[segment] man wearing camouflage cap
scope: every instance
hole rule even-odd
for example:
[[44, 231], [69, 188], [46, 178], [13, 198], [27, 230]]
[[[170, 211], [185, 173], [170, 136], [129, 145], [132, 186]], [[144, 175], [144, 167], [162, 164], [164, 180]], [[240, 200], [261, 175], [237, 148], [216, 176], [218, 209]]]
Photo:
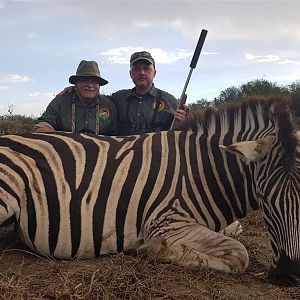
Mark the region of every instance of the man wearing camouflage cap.
[[140, 134], [148, 132], [153, 132], [159, 130], [168, 130], [172, 123], [175, 114], [176, 122], [186, 120], [186, 111], [179, 109], [177, 111], [177, 100], [175, 97], [168, 93], [155, 87], [153, 81], [156, 74], [155, 62], [151, 54], [146, 51], [132, 53], [130, 60], [130, 75], [135, 87], [131, 89], [120, 90], [112, 94], [111, 99], [115, 104], [118, 112], [119, 120], [119, 135], [125, 135]]

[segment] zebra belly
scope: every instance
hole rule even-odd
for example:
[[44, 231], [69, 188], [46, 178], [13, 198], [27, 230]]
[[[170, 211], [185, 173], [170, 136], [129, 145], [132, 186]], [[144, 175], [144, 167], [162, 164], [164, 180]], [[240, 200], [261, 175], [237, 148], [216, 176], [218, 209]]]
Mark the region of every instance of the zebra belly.
[[[103, 234], [102, 239], [100, 254], [101, 255], [120, 252], [120, 246], [118, 250], [117, 239], [117, 237], [115, 231], [108, 231]], [[136, 232], [126, 232], [124, 236], [124, 240], [121, 251], [128, 252], [135, 251], [141, 243], [138, 239], [136, 235]]]
[[[19, 235], [24, 244], [28, 247], [33, 251], [40, 254], [45, 256], [58, 258], [63, 259], [70, 259], [74, 257], [79, 258], [92, 258], [99, 255], [111, 254], [115, 253], [120, 252], [117, 245], [117, 236], [115, 230], [106, 230], [102, 235], [100, 252], [96, 250], [97, 248], [94, 240], [89, 238], [89, 235], [86, 231], [81, 237], [80, 241], [80, 245], [76, 253], [72, 255], [72, 246], [71, 239], [65, 235], [65, 238], [59, 238], [56, 246], [54, 252], [52, 251], [49, 242], [46, 238], [48, 233], [44, 233], [43, 235], [45, 239], [41, 239], [37, 236], [34, 242], [32, 243], [27, 232], [23, 230], [19, 230]], [[126, 252], [130, 252], [135, 251], [141, 244], [136, 235], [136, 232], [127, 232], [124, 238], [124, 243], [122, 246], [122, 251]], [[64, 230], [60, 230], [60, 232], [64, 232]]]

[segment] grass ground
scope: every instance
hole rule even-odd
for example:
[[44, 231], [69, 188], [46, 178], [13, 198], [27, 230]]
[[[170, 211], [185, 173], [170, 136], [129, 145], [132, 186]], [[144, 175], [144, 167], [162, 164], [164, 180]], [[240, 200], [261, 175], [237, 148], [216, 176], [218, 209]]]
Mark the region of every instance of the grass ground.
[[285, 300], [300, 299], [300, 288], [290, 288], [273, 285], [268, 282], [267, 276], [271, 258], [270, 247], [265, 226], [259, 213], [254, 213], [242, 221], [245, 230], [239, 239], [243, 242], [248, 250], [250, 258], [249, 268], [241, 275], [232, 275], [206, 269], [184, 268], [168, 264], [153, 264], [142, 258], [120, 254], [104, 256], [96, 259], [86, 260], [74, 260], [70, 261], [49, 259], [41, 257], [26, 251], [11, 228], [1, 228], [0, 233], [0, 299], [22, 300], [27, 299], [104, 299], [108, 300], [123, 299], [145, 299], [192, 300], [196, 299], [233, 300]]

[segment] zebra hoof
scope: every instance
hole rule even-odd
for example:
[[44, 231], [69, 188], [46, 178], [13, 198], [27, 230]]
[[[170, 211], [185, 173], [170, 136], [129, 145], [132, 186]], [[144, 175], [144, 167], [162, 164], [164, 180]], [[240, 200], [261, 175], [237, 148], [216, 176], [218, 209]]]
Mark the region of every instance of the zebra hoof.
[[237, 220], [222, 230], [221, 233], [229, 237], [236, 238], [241, 234], [243, 230], [242, 227], [241, 223]]
[[161, 237], [154, 237], [156, 238], [151, 238], [151, 239], [147, 241], [143, 244], [137, 249], [137, 254], [141, 256], [144, 256], [151, 259], [155, 258], [163, 249], [167, 246], [165, 238]]

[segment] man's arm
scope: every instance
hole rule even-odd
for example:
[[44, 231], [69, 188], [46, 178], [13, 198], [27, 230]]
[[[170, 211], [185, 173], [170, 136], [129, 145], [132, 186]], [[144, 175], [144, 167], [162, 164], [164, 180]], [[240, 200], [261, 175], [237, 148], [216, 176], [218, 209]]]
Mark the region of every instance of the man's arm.
[[186, 121], [187, 119], [188, 110], [186, 106], [182, 109], [178, 109], [176, 110], [174, 115], [175, 117], [175, 121], [180, 121], [178, 122]]
[[52, 125], [46, 122], [42, 122], [42, 121], [34, 125], [34, 131], [37, 133], [45, 133], [54, 132], [55, 130]]
[[171, 126], [173, 130], [174, 129], [180, 128], [181, 123], [187, 120], [188, 116], [188, 108], [185, 104], [186, 102], [187, 96], [188, 95], [184, 94], [184, 98], [179, 100], [180, 102], [179, 104], [177, 100], [173, 95], [173, 97], [172, 106], [175, 111], [174, 114], [174, 119]]
[[62, 96], [66, 94], [68, 94], [74, 91], [75, 90], [75, 86], [69, 86], [67, 87], [66, 87], [56, 95], [58, 96]]
[[43, 132], [53, 132], [57, 130], [57, 125], [59, 117], [60, 105], [59, 100], [56, 96], [49, 104], [47, 107], [45, 112], [38, 118], [38, 122], [34, 125], [34, 131], [42, 133]]
[[181, 126], [188, 118], [188, 109], [185, 105], [183, 109], [177, 109], [174, 115], [174, 120], [173, 127], [172, 129], [176, 130], [180, 130]]

